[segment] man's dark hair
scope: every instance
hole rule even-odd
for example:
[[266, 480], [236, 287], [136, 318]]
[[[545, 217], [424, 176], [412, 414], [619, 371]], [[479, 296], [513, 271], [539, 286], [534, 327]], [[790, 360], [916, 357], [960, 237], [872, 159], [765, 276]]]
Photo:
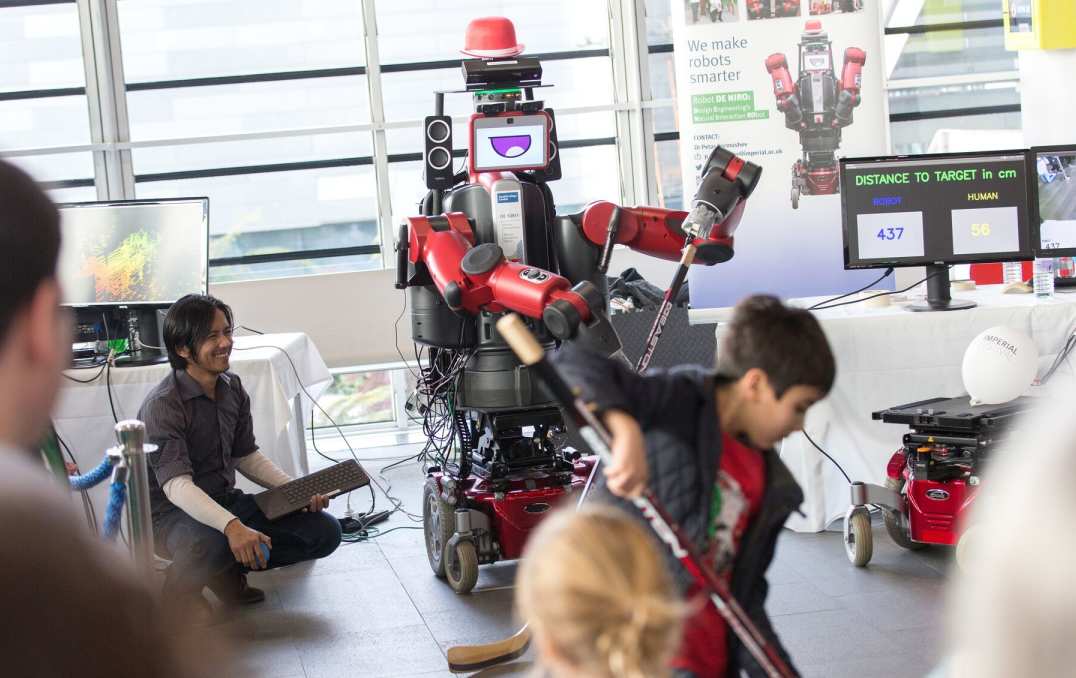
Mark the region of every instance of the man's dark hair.
[[2, 262], [0, 273], [0, 342], [7, 336], [14, 318], [33, 298], [42, 283], [55, 277], [60, 245], [60, 221], [59, 212], [40, 187], [24, 172], [8, 162], [0, 161], [0, 255]]
[[195, 355], [211, 332], [216, 310], [222, 310], [230, 327], [234, 321], [230, 306], [210, 295], [190, 294], [181, 298], [170, 307], [166, 316], [163, 333], [165, 346], [171, 366], [176, 370], [184, 370], [188, 364], [187, 360], [178, 354], [178, 349], [185, 347], [189, 349], [191, 355]]
[[734, 307], [733, 317], [722, 338], [715, 362], [719, 375], [737, 379], [752, 368], [758, 368], [766, 374], [778, 399], [792, 386], [801, 385], [815, 387], [825, 394], [831, 389], [835, 378], [835, 360], [829, 343], [816, 318], [806, 310], [787, 307], [775, 296], [757, 295], [743, 299]]

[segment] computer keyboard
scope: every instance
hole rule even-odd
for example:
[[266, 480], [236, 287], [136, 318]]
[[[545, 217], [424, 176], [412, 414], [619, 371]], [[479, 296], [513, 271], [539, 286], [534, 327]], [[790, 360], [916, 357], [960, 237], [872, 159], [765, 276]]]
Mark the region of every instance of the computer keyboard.
[[371, 479], [356, 460], [346, 460], [328, 468], [318, 471], [255, 495], [255, 501], [267, 518], [273, 520], [308, 507], [312, 496], [316, 494], [332, 497], [368, 485]]

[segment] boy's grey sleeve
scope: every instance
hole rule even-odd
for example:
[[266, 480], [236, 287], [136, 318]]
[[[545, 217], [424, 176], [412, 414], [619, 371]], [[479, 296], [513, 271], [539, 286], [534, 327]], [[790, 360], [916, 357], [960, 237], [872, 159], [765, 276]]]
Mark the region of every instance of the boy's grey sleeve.
[[579, 391], [583, 400], [596, 406], [599, 411], [622, 410], [633, 416], [644, 430], [657, 419], [667, 419], [677, 406], [676, 399], [676, 375], [663, 373], [639, 375], [622, 362], [599, 355], [566, 343], [552, 357], [552, 361], [570, 387]]

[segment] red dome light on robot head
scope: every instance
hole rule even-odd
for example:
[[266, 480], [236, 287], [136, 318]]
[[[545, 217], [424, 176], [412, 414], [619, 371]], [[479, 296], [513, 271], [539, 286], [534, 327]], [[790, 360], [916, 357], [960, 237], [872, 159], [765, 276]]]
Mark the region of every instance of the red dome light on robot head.
[[806, 22], [805, 28], [805, 32], [821, 32], [822, 28], [821, 21], [817, 20], [810, 20]]
[[466, 28], [464, 49], [460, 51], [468, 56], [491, 59], [517, 56], [523, 52], [525, 46], [517, 41], [514, 25], [511, 20], [505, 17], [494, 16], [477, 18], [471, 21]]

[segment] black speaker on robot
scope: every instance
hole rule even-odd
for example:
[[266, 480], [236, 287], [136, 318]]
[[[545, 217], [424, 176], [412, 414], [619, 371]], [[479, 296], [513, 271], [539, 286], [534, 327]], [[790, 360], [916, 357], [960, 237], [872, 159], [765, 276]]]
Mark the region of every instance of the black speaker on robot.
[[544, 109], [544, 112], [548, 114], [550, 118], [550, 128], [549, 141], [550, 147], [548, 150], [549, 159], [547, 168], [543, 170], [536, 170], [534, 173], [535, 179], [540, 182], [548, 182], [558, 180], [562, 178], [560, 156], [560, 151], [556, 128], [554, 112], [552, 109]]
[[424, 158], [426, 185], [428, 189], [441, 190], [447, 190], [454, 185], [454, 176], [452, 152], [452, 120], [450, 116], [439, 116], [435, 115], [426, 117], [424, 121], [424, 133], [425, 149]]

